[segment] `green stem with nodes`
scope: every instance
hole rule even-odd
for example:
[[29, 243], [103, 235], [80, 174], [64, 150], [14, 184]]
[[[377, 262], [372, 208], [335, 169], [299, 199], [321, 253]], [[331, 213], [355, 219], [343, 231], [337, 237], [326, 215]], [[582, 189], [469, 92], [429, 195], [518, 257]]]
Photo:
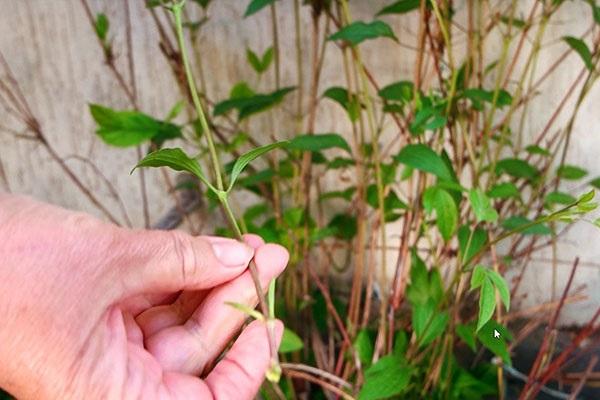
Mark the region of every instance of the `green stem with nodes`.
[[[173, 4], [170, 8], [174, 16], [176, 32], [187, 81], [195, 109], [202, 129], [206, 137], [216, 183], [216, 188], [207, 182], [209, 188], [215, 192], [231, 226], [239, 240], [243, 240], [243, 233], [232, 210], [228, 200], [228, 195], [231, 188], [224, 190], [224, 186], [219, 158], [210, 128], [208, 124], [197, 92], [194, 78], [191, 69], [184, 41], [183, 27], [181, 15], [185, 0], [181, 0]], [[266, 375], [267, 379], [273, 382], [278, 382], [281, 375], [281, 369], [278, 358], [278, 347], [275, 339], [274, 324], [274, 304], [268, 304], [261, 286], [256, 266], [253, 260], [249, 263], [249, 268], [256, 290], [261, 311], [267, 323], [267, 331], [269, 342], [271, 362]], [[274, 303], [275, 285], [274, 279], [269, 286], [269, 303]]]

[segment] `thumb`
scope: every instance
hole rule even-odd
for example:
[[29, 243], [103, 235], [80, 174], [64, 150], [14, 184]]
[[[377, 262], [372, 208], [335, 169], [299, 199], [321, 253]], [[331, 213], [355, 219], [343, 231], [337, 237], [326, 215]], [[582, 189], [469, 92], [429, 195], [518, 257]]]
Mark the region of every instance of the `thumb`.
[[254, 250], [244, 243], [228, 238], [205, 236], [193, 237], [181, 231], [136, 231], [128, 230], [120, 238], [121, 256], [118, 280], [122, 283], [124, 296], [146, 293], [163, 293], [184, 290], [196, 290], [214, 287], [230, 280], [241, 274], [247, 267], [254, 254]]

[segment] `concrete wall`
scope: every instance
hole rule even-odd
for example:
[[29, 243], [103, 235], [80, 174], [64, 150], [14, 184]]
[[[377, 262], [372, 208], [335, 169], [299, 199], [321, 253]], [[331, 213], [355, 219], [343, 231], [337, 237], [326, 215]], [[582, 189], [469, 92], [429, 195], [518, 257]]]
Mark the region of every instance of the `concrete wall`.
[[[48, 137], [61, 156], [82, 155], [94, 161], [122, 196], [127, 210], [136, 226], [143, 225], [138, 177], [128, 175], [136, 156], [134, 150], [111, 149], [96, 139], [86, 103], [93, 102], [124, 109], [129, 105], [114, 77], [102, 61], [102, 54], [80, 2], [75, 0], [0, 0], [0, 48]], [[241, 19], [247, 0], [217, 0], [210, 10], [210, 21], [203, 31], [199, 52], [204, 58], [208, 95], [215, 99], [224, 99], [233, 83], [244, 79], [261, 88], [271, 87], [270, 76], [259, 83], [245, 63], [245, 48], [249, 47], [259, 52], [271, 45], [269, 13], [264, 11], [249, 19]], [[8, 132], [24, 128], [0, 106], [0, 185], [8, 186], [1, 180], [2, 170], [6, 176], [9, 190], [32, 195], [50, 202], [100, 215], [93, 205], [65, 178], [64, 174], [43, 148], [30, 141], [16, 138]], [[142, 1], [131, 0], [133, 55], [140, 108], [151, 115], [162, 116], [178, 101], [180, 94], [167, 64], [160, 53], [156, 28]], [[583, 321], [590, 316], [600, 301], [600, 278], [597, 260], [600, 255], [600, 232], [590, 225], [579, 224], [560, 240], [557, 249], [559, 259], [565, 261], [558, 264], [558, 295], [564, 284], [573, 257], [578, 254], [582, 260], [575, 284], [586, 284], [590, 301], [568, 307], [563, 322]], [[404, 46], [397, 46], [387, 40], [377, 40], [364, 47], [364, 58], [382, 85], [402, 79], [411, 79], [415, 52], [410, 47], [415, 44], [416, 20], [409, 16], [387, 18]], [[598, 131], [600, 90], [596, 88], [584, 104], [575, 126], [572, 147], [567, 158], [589, 169], [592, 176], [600, 175], [597, 153], [600, 148], [600, 135]], [[558, 103], [581, 69], [582, 63], [576, 55], [572, 55], [540, 89], [541, 93], [529, 107], [524, 129], [533, 136], [541, 130]], [[547, 66], [567, 48], [559, 39], [563, 34], [580, 35], [589, 28], [591, 19], [588, 7], [578, 2], [569, 2], [550, 26], [539, 63]], [[526, 307], [551, 298], [552, 267], [547, 253], [536, 253], [527, 273], [521, 294], [526, 293], [522, 306]], [[278, 5], [282, 56], [282, 84], [296, 84], [297, 71], [295, 62], [293, 2], [286, 0]], [[124, 1], [107, 1], [93, 0], [90, 4], [94, 12], [104, 12], [109, 16], [117, 57], [117, 66], [127, 78]], [[147, 172], [150, 214], [154, 219], [171, 207], [171, 200], [165, 195], [160, 173], [153, 170]], [[252, 123], [264, 128], [265, 136], [257, 139], [267, 143], [270, 131], [284, 136], [296, 130], [290, 115], [294, 102], [292, 97], [289, 104], [279, 109], [274, 124], [262, 117]], [[328, 46], [320, 91], [332, 85], [344, 85], [341, 58], [335, 46]], [[336, 131], [347, 135], [349, 128], [343, 114], [334, 106], [323, 106], [317, 116], [317, 132]], [[90, 167], [72, 159], [67, 162], [112, 210], [117, 207], [102, 182]], [[351, 1], [353, 17], [367, 20], [388, 1]], [[303, 45], [306, 50], [310, 44], [309, 10], [303, 7]], [[499, 53], [501, 44], [492, 40], [486, 44], [492, 61]], [[398, 243], [397, 229], [390, 227], [390, 243]], [[306, 83], [311, 59], [307, 55], [303, 63]], [[519, 2], [525, 16], [531, 2]], [[457, 12], [464, 14], [464, 6], [458, 1]], [[461, 34], [457, 28], [456, 40], [460, 41]], [[558, 119], [564, 125], [564, 112]], [[576, 192], [582, 188], [565, 188]], [[566, 107], [567, 115], [572, 104]]]

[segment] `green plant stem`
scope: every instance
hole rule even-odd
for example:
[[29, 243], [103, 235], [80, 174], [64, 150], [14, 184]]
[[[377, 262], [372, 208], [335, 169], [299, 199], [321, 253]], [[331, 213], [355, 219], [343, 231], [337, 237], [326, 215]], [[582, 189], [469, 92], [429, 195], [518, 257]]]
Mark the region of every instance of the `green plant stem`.
[[[207, 140], [213, 168], [217, 184], [217, 188], [216, 193], [230, 223], [238, 239], [243, 240], [242, 232], [228, 201], [228, 191], [223, 190], [224, 186], [221, 172], [221, 168], [215, 144], [197, 93], [196, 87], [189, 63], [185, 46], [181, 16], [181, 12], [186, 0], [182, 0], [173, 5], [171, 9], [174, 15], [177, 36], [188, 84], [200, 123]], [[278, 382], [281, 375], [281, 369], [278, 358], [278, 347], [276, 343], [273, 320], [273, 312], [270, 312], [259, 278], [257, 269], [253, 259], [249, 264], [249, 268], [251, 275], [257, 294], [261, 311], [267, 322], [267, 333], [269, 338], [270, 356], [271, 359], [269, 368], [267, 372], [267, 380]], [[272, 284], [270, 290], [275, 290]], [[270, 310], [274, 310], [273, 305]]]
[[209, 127], [199, 98], [185, 47], [182, 21], [181, 18], [181, 12], [186, 0], [184, 0], [172, 6], [172, 10], [174, 15], [178, 42], [181, 52], [181, 56], [185, 71], [186, 76], [193, 102], [197, 112], [199, 121], [203, 131], [206, 136], [213, 167], [214, 174], [216, 179], [216, 185], [219, 190], [223, 190], [224, 186], [220, 167], [220, 163], [214, 142], [212, 132]]

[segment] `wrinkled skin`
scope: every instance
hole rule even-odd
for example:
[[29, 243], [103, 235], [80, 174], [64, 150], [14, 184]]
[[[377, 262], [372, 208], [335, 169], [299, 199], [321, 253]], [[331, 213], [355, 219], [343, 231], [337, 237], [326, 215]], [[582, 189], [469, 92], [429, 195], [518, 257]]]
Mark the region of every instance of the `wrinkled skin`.
[[[265, 324], [255, 321], [244, 328], [224, 357], [215, 362], [229, 342], [238, 334], [246, 319], [246, 315], [224, 303], [228, 301], [255, 306], [257, 298], [247, 266], [254, 256], [263, 288], [284, 269], [289, 255], [281, 246], [264, 243], [258, 236], [245, 236], [245, 244], [229, 239], [213, 237], [192, 237], [182, 232], [128, 230], [102, 222], [88, 215], [65, 210], [18, 196], [0, 194], [0, 386], [21, 399], [251, 399], [259, 388], [269, 363], [269, 348]], [[283, 326], [275, 321], [276, 337], [280, 340]]]

